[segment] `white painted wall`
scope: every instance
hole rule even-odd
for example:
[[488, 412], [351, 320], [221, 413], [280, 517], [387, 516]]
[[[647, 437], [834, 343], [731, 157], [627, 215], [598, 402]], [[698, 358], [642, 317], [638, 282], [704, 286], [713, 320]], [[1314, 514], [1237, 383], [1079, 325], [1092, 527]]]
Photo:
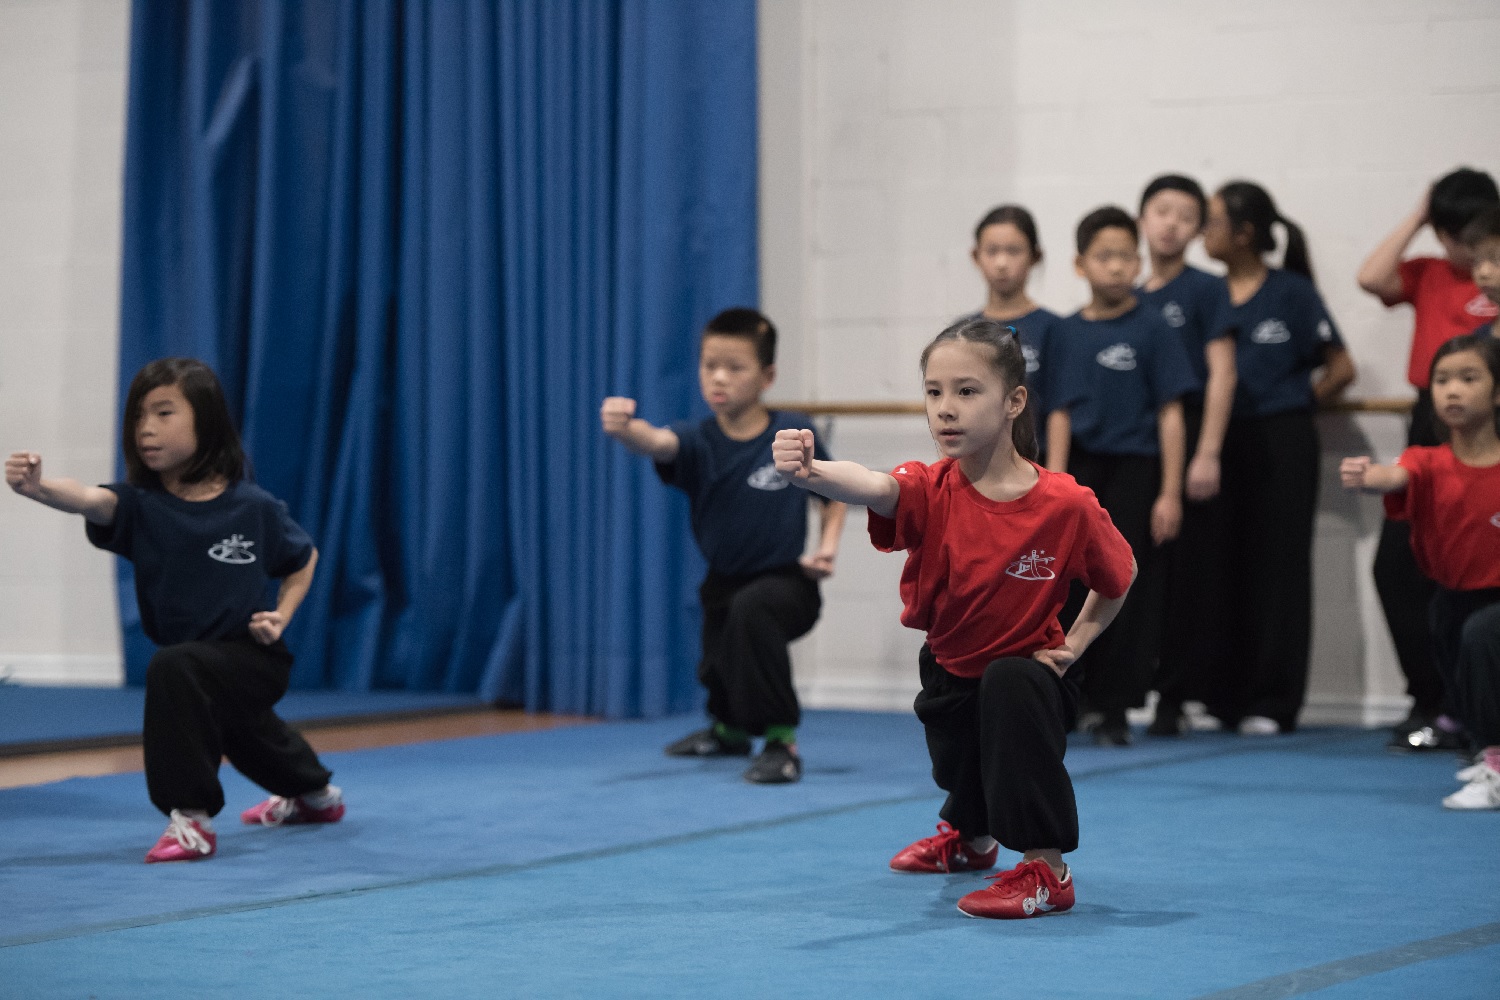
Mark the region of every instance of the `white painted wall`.
[[[121, 193], [129, 14], [129, 0], [5, 0], [0, 5], [0, 451], [40, 450], [46, 471], [96, 482], [113, 477]], [[50, 511], [5, 491], [0, 497], [0, 678], [61, 683], [119, 683], [122, 676], [111, 558], [86, 544], [81, 519]]]
[[[973, 224], [992, 205], [1015, 200], [1035, 212], [1049, 261], [1033, 275], [1033, 296], [1061, 313], [1081, 306], [1087, 289], [1072, 271], [1072, 230], [1083, 213], [1108, 202], [1134, 210], [1141, 187], [1158, 172], [1187, 172], [1210, 188], [1239, 177], [1260, 181], [1308, 234], [1320, 285], [1360, 367], [1353, 396], [1402, 396], [1411, 313], [1383, 310], [1353, 283], [1361, 257], [1409, 210], [1431, 179], [1461, 163], [1500, 172], [1500, 7], [1491, 0], [1437, 0], [1427, 3], [1312, 0], [762, 0], [762, 149], [764, 306], [786, 330], [779, 399], [915, 400], [915, 362], [923, 344], [948, 321], [983, 304], [983, 287], [968, 258]], [[1344, 496], [1327, 468], [1318, 525], [1315, 663], [1308, 718], [1382, 719], [1401, 710], [1403, 685], [1367, 577], [1379, 515], [1375, 502]], [[846, 536], [840, 575], [827, 586], [825, 621], [798, 651], [799, 683], [812, 704], [906, 705], [916, 686], [911, 654], [918, 642], [896, 623], [900, 557], [874, 554], [857, 518]], [[844, 418], [833, 441], [840, 454], [885, 466], [931, 453], [919, 422]], [[1323, 418], [1327, 457], [1369, 449], [1388, 459], [1399, 451], [1404, 428], [1395, 417]]]

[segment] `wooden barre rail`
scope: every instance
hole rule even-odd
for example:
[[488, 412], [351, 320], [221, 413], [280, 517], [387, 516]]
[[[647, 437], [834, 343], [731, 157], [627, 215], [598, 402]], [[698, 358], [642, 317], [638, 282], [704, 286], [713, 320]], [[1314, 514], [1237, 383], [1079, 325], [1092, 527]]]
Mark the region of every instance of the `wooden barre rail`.
[[[888, 402], [868, 401], [846, 402], [767, 402], [772, 409], [798, 411], [813, 416], [860, 416], [921, 415], [925, 413], [924, 403], [916, 402]], [[1379, 413], [1399, 415], [1409, 415], [1413, 402], [1406, 399], [1354, 399], [1337, 401], [1319, 409], [1324, 413]]]

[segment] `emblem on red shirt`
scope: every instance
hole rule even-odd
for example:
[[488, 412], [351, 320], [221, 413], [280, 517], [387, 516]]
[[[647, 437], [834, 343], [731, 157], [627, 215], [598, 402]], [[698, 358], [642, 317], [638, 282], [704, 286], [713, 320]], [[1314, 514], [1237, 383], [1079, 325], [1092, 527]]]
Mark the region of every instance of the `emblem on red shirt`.
[[1472, 316], [1483, 318], [1493, 318], [1500, 314], [1500, 308], [1485, 295], [1481, 293], [1465, 305], [1465, 311]]
[[1045, 556], [1044, 550], [1033, 549], [1028, 555], [1023, 556], [1012, 563], [1006, 569], [1006, 574], [1018, 579], [1033, 581], [1055, 580], [1056, 574], [1046, 565], [1056, 561], [1054, 557]]
[[1500, 511], [1490, 517], [1490, 522], [1494, 527], [1500, 528]]

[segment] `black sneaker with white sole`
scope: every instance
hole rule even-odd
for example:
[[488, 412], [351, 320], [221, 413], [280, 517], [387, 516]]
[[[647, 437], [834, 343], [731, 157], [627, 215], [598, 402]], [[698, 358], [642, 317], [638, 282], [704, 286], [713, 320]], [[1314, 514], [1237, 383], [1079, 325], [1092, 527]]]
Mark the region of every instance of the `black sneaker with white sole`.
[[766, 784], [793, 783], [799, 781], [802, 775], [802, 763], [800, 757], [785, 744], [778, 741], [768, 741], [762, 753], [758, 755], [744, 774], [745, 780], [753, 783]]
[[749, 756], [751, 749], [750, 742], [746, 740], [733, 742], [725, 740], [709, 728], [688, 735], [667, 746], [664, 751], [667, 756], [678, 757], [694, 757]]

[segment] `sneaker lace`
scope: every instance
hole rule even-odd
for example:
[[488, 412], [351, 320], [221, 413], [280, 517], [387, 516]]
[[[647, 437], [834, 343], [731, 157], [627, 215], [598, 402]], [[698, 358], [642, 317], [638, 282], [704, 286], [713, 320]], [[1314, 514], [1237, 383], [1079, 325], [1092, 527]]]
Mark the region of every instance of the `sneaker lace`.
[[924, 845], [934, 854], [945, 870], [951, 870], [954, 860], [964, 853], [961, 833], [945, 822], [940, 822], [937, 826], [938, 834], [924, 839]]
[[1032, 869], [1033, 863], [1027, 862], [986, 877], [995, 883], [989, 888], [1001, 895], [1012, 895], [1018, 890], [1026, 894], [1032, 887], [1031, 883], [1042, 881]]
[[200, 853], [206, 853], [209, 849], [209, 844], [196, 824], [190, 818], [173, 809], [166, 833], [174, 838], [182, 848]]
[[298, 810], [295, 800], [276, 796], [272, 796], [261, 816], [262, 823], [266, 825], [278, 825]]

